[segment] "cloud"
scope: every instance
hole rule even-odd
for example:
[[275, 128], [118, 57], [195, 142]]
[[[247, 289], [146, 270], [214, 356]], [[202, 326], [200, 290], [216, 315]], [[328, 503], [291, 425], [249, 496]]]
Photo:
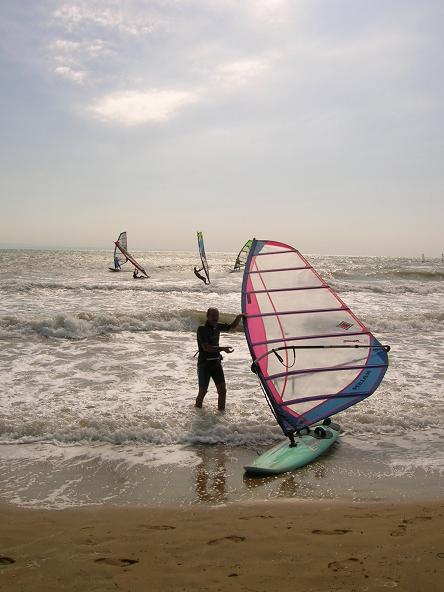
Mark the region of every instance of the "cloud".
[[201, 93], [186, 91], [149, 89], [145, 91], [119, 91], [104, 96], [96, 101], [88, 110], [98, 119], [104, 122], [112, 122], [128, 126], [134, 126], [151, 123], [164, 122], [172, 118], [182, 107], [198, 101]]
[[77, 63], [88, 60], [93, 60], [103, 56], [106, 56], [112, 53], [106, 42], [99, 38], [95, 38], [90, 40], [74, 41], [63, 39], [58, 39], [54, 41], [48, 46], [56, 61], [62, 61], [72, 63]]
[[66, 3], [56, 10], [53, 15], [57, 22], [63, 25], [67, 31], [73, 32], [83, 28], [92, 27], [98, 27], [109, 30], [114, 30], [126, 35], [137, 36], [152, 33], [160, 27], [165, 26], [165, 20], [156, 14], [146, 16], [146, 9], [141, 14], [134, 10], [131, 10], [131, 4], [124, 3], [125, 10], [122, 10], [122, 4], [120, 3], [113, 7], [113, 2], [97, 0], [89, 1], [90, 2], [81, 1]]
[[54, 72], [58, 75], [77, 83], [82, 83], [89, 74], [88, 67], [91, 62], [99, 58], [110, 55], [112, 52], [104, 41], [99, 39], [76, 41], [61, 39], [57, 39], [49, 45], [50, 60], [55, 64]]
[[246, 4], [250, 12], [260, 21], [266, 22], [270, 24], [279, 24], [284, 22], [288, 14], [288, 0], [250, 0]]
[[270, 54], [263, 56], [236, 60], [220, 64], [215, 70], [214, 77], [217, 82], [221, 84], [227, 90], [237, 89], [243, 87], [264, 75], [276, 58], [278, 54]]
[[290, 6], [292, 10], [297, 3], [290, 0], [185, 0], [181, 0], [181, 3], [186, 5], [188, 9], [201, 10], [209, 11], [214, 14], [224, 14], [233, 16], [238, 20], [240, 19], [252, 23], [268, 26], [284, 23], [288, 17], [290, 10]]
[[86, 76], [86, 72], [80, 70], [76, 70], [68, 66], [57, 66], [54, 71], [57, 75], [65, 78], [72, 81], [72, 82], [81, 83], [83, 82]]

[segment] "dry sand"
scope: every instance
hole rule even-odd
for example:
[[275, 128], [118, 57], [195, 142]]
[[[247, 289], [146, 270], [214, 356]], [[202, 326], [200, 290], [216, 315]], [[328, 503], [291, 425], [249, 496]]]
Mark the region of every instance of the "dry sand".
[[360, 592], [396, 588], [403, 591], [431, 592], [444, 590], [444, 503], [388, 504], [351, 504], [320, 502], [283, 502], [206, 508], [177, 509], [111, 508], [50, 511], [29, 510], [6, 507], [0, 508], [0, 590], [5, 592], [98, 591], [242, 591], [250, 592], [297, 591], [353, 591]]

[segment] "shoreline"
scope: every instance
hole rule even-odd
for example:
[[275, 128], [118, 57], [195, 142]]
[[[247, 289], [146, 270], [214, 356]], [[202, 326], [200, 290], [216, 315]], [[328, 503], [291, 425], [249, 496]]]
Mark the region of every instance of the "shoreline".
[[346, 503], [361, 502], [398, 502], [439, 501], [444, 498], [442, 471], [391, 466], [378, 449], [373, 452], [355, 447], [351, 439], [343, 440], [316, 461], [297, 471], [269, 477], [250, 477], [244, 474], [244, 467], [256, 453], [254, 448], [195, 444], [163, 446], [143, 445], [122, 445], [56, 446], [49, 444], [0, 445], [0, 503], [11, 503], [16, 506], [40, 509], [64, 509], [110, 505], [114, 507], [180, 507], [209, 506], [242, 502], [278, 501], [287, 499], [304, 501], [333, 500]]
[[403, 503], [283, 500], [227, 504], [223, 506], [178, 508], [92, 507], [56, 511], [0, 506], [2, 533], [0, 545], [0, 582], [8, 592], [31, 589], [36, 592], [129, 590], [136, 592], [148, 590], [218, 590], [267, 592], [294, 590], [295, 581], [303, 581], [304, 591], [379, 590], [395, 588], [408, 592], [423, 590], [430, 592], [441, 589], [439, 574], [444, 570], [444, 501]]

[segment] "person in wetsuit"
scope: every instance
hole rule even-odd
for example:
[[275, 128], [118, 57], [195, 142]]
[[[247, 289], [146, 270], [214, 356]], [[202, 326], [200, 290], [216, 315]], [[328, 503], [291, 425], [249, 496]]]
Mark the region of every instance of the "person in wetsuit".
[[199, 272], [203, 270], [203, 268], [199, 269], [196, 268], [198, 267], [194, 267], [194, 273], [196, 276], [197, 277], [207, 285], [209, 282], [206, 277], [205, 277], [199, 273]]
[[218, 393], [218, 408], [221, 412], [225, 409], [226, 397], [226, 386], [224, 374], [222, 366], [222, 359], [221, 352], [229, 353], [233, 353], [233, 348], [219, 346], [220, 333], [231, 331], [237, 327], [242, 317], [240, 313], [231, 324], [223, 323], [219, 323], [219, 311], [215, 308], [209, 308], [207, 312], [205, 325], [200, 326], [197, 331], [197, 339], [199, 352], [197, 366], [199, 389], [195, 404], [198, 409], [202, 407], [204, 398], [208, 390], [210, 379], [213, 379]]
[[134, 268], [133, 274], [133, 278], [136, 279], [140, 278], [139, 277], [137, 268]]

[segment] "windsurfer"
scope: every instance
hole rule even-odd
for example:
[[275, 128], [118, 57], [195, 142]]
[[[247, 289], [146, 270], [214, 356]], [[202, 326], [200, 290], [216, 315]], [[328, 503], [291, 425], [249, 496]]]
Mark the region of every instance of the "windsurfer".
[[198, 272], [200, 272], [204, 269], [203, 268], [197, 269], [197, 267], [194, 267], [194, 273], [200, 280], [204, 282], [205, 286], [206, 285], [210, 282], [208, 282], [206, 277], [205, 277]]
[[121, 268], [120, 264], [119, 259], [116, 255], [114, 258], [114, 266], [116, 270], [120, 270]]
[[139, 277], [137, 268], [134, 268], [133, 274], [133, 278], [136, 279], [140, 278]]
[[226, 395], [226, 386], [224, 374], [222, 366], [222, 359], [221, 352], [232, 353], [233, 347], [223, 347], [219, 346], [220, 333], [230, 331], [234, 329], [239, 325], [242, 315], [237, 315], [231, 324], [223, 323], [219, 323], [219, 311], [215, 308], [209, 308], [207, 312], [205, 325], [200, 326], [197, 331], [197, 339], [199, 351], [197, 367], [199, 387], [198, 395], [196, 399], [195, 405], [198, 409], [202, 407], [204, 398], [208, 390], [210, 379], [213, 379], [218, 393], [218, 408], [221, 412], [225, 409]]

